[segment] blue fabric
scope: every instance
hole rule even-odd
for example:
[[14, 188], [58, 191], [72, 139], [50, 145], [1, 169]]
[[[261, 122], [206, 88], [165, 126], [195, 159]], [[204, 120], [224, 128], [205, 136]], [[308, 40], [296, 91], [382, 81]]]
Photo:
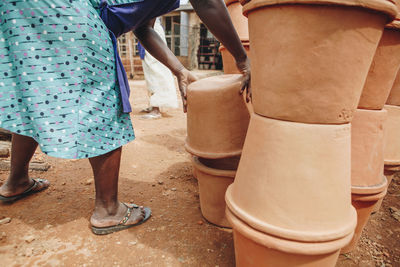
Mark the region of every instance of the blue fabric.
[[140, 44], [142, 43], [138, 42], [137, 47], [137, 48], [139, 52], [139, 56], [141, 60], [144, 60], [145, 56], [145, 48]]
[[179, 0], [144, 0], [140, 2], [134, 2], [130, 1], [129, 3], [116, 5], [109, 5], [106, 0], [102, 0], [102, 1], [99, 7], [100, 11], [100, 15], [109, 30], [113, 44], [116, 61], [116, 66], [118, 81], [121, 93], [123, 112], [128, 113], [132, 111], [129, 101], [130, 90], [127, 76], [117, 50], [117, 38], [123, 34], [133, 30], [146, 23], [152, 19], [165, 14], [179, 7]]

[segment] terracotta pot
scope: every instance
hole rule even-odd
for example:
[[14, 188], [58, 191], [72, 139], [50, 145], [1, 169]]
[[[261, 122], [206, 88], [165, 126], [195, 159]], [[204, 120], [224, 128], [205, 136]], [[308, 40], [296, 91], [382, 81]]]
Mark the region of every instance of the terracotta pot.
[[207, 159], [195, 157], [193, 159], [198, 179], [201, 211], [206, 220], [219, 226], [226, 227], [231, 227], [225, 216], [225, 200], [224, 198], [227, 187], [232, 183], [233, 183], [240, 157], [221, 159]]
[[197, 157], [192, 155], [189, 157], [191, 157], [192, 169], [192, 174], [195, 179], [197, 179], [197, 169], [194, 163], [194, 157]]
[[[387, 179], [387, 187], [388, 189], [394, 176], [397, 172], [400, 172], [400, 166], [396, 166], [395, 164], [394, 166], [387, 165], [384, 170], [384, 174]], [[383, 198], [382, 200], [381, 198], [375, 206], [373, 212], [374, 213], [380, 210], [381, 207], [383, 202]]]
[[[394, 176], [396, 172], [400, 171], [398, 170], [395, 171], [391, 170], [386, 170], [385, 168], [384, 173], [384, 174], [387, 180], [387, 189], [389, 188], [390, 184], [393, 179]], [[376, 205], [375, 205], [373, 210], [372, 213], [378, 212], [380, 209], [383, 203], [383, 198], [379, 200], [378, 201]]]
[[375, 204], [371, 213], [372, 214], [374, 214], [379, 211], [383, 203], [383, 199], [385, 198], [382, 198], [378, 200], [376, 204]]
[[371, 110], [357, 109], [352, 122], [351, 131], [352, 138], [351, 149], [351, 182], [353, 189], [352, 193], [357, 193], [358, 187], [362, 192], [364, 187], [375, 188], [379, 191], [371, 192], [372, 193], [381, 192], [380, 186], [382, 182], [382, 175], [384, 167], [384, 127], [387, 117], [387, 110]]
[[233, 24], [238, 34], [240, 39], [248, 41], [249, 39], [248, 21], [247, 17], [244, 16], [242, 12], [242, 7], [238, 0], [227, 4], [227, 8], [231, 18]]
[[382, 35], [385, 24], [394, 17], [397, 11], [395, 6], [392, 2], [384, 0], [367, 0], [362, 2], [349, 0], [253, 0], [244, 6], [243, 12], [249, 16], [249, 34], [251, 42], [253, 105], [256, 113], [267, 117], [291, 121], [310, 123], [321, 123], [336, 124], [350, 122], [357, 107], [366, 78], [379, 41]]
[[187, 114], [187, 127], [188, 135], [185, 146], [188, 152], [194, 155], [205, 158], [222, 158], [236, 156], [240, 155], [242, 149], [248, 126], [250, 116], [242, 97], [238, 94], [241, 87], [242, 75], [223, 75], [211, 77], [194, 82], [188, 87], [187, 96], [188, 109]]
[[233, 3], [238, 2], [240, 1], [238, 0], [224, 0], [225, 5], [227, 6]]
[[388, 111], [388, 118], [386, 124], [385, 136], [384, 141], [384, 161], [385, 165], [400, 165], [400, 137], [399, 139], [400, 133], [400, 107], [391, 105], [385, 105], [385, 109]]
[[395, 174], [399, 172], [400, 172], [400, 165], [396, 165], [398, 166], [385, 166], [384, 173], [384, 174], [387, 179], [387, 183], [389, 184], [387, 186], [388, 188], [393, 179]]
[[347, 244], [352, 238], [352, 233], [343, 238], [327, 242], [301, 242], [284, 239], [263, 233], [252, 228], [237, 217], [227, 209], [227, 217], [234, 229], [234, 236], [236, 267], [280, 267], [295, 266], [316, 267], [325, 266], [323, 267], [335, 266], [341, 248]]
[[360, 238], [362, 231], [367, 223], [372, 212], [377, 202], [381, 199], [386, 195], [387, 190], [385, 187], [384, 191], [377, 194], [368, 194], [364, 195], [360, 194], [352, 194], [352, 204], [357, 211], [357, 224], [353, 238], [351, 242], [345, 247], [341, 251], [341, 253], [348, 253], [354, 250]]
[[400, 165], [385, 165], [384, 169], [385, 173], [386, 171], [393, 172], [400, 172]]
[[[229, 52], [222, 44], [219, 49], [221, 53], [222, 56], [224, 73], [227, 74], [240, 74], [240, 72], [236, 66], [236, 62], [234, 58]], [[249, 47], [249, 42], [242, 42], [243, 45], [247, 52], [248, 53], [249, 53], [250, 45]]]
[[386, 104], [400, 106], [400, 71], [399, 71], [395, 80], [392, 88], [388, 98], [386, 102]]
[[400, 106], [400, 70], [397, 75], [390, 93], [388, 98], [386, 102], [386, 104], [391, 105]]
[[358, 107], [365, 109], [374, 109], [378, 110], [382, 109], [389, 95], [393, 85], [400, 66], [400, 29], [386, 28], [384, 31], [376, 52], [375, 56], [368, 74]]
[[350, 124], [338, 125], [318, 125], [288, 122], [266, 118], [253, 113], [252, 115], [235, 182], [228, 189], [225, 197], [227, 205], [232, 213], [255, 229], [265, 233], [284, 238], [301, 241], [325, 241], [341, 238], [351, 233], [356, 223], [356, 214], [351, 205], [350, 162]]
[[387, 179], [387, 188], [389, 188], [390, 184], [391, 183], [393, 179], [395, 174], [398, 172], [399, 172], [399, 170], [395, 171], [385, 170], [384, 174]]

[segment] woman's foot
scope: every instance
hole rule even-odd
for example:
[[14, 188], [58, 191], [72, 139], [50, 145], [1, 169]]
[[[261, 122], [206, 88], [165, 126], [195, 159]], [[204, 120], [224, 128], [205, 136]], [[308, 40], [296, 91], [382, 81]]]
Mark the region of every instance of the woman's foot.
[[150, 106], [140, 111], [140, 113], [150, 113], [153, 109], [154, 108]]
[[135, 225], [143, 221], [145, 217], [146, 213], [144, 208], [137, 206], [133, 204], [128, 204], [120, 203], [116, 208], [109, 210], [105, 208], [96, 207], [94, 212], [90, 220], [91, 225], [97, 228], [102, 228], [119, 225], [123, 224], [127, 226]]
[[22, 198], [29, 195], [39, 192], [48, 188], [50, 184], [48, 180], [42, 179], [33, 179], [27, 178], [25, 179], [18, 179], [18, 183], [14, 183], [10, 182], [10, 179], [5, 182], [0, 188], [0, 200], [5, 201], [14, 201]]

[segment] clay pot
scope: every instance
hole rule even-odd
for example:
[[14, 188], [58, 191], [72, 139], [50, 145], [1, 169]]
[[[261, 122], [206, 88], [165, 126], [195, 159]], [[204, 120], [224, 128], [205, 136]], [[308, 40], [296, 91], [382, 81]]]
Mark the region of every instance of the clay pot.
[[[219, 49], [221, 53], [222, 56], [224, 73], [227, 74], [240, 74], [240, 72], [236, 66], [236, 62], [234, 58], [229, 52], [222, 44]], [[249, 42], [242, 42], [242, 43], [244, 47], [248, 54], [250, 47]]]
[[231, 227], [225, 216], [225, 193], [228, 186], [233, 183], [240, 157], [221, 159], [208, 159], [193, 157], [193, 161], [198, 179], [200, 200], [200, 205], [202, 213], [206, 220], [219, 226], [226, 227]]
[[387, 172], [391, 174], [395, 173], [396, 172], [400, 172], [400, 165], [385, 165], [384, 169], [385, 173]]
[[249, 21], [249, 34], [251, 42], [253, 105], [256, 113], [267, 117], [291, 121], [310, 123], [321, 123], [336, 124], [350, 122], [357, 107], [368, 72], [378, 44], [383, 32], [385, 24], [396, 15], [397, 10], [392, 2], [384, 0], [367, 0], [362, 2], [349, 0], [319, 0], [315, 1], [303, 0], [252, 0], [242, 8]]
[[[384, 174], [387, 180], [387, 189], [388, 189], [393, 178], [396, 172], [400, 171], [400, 166], [395, 166], [396, 168], [396, 170], [386, 169], [385, 167]], [[376, 205], [375, 205], [373, 210], [372, 213], [374, 213], [379, 211], [381, 207], [383, 202], [383, 198], [379, 200], [378, 201]]]
[[225, 5], [227, 6], [233, 3], [238, 2], [240, 1], [238, 0], [224, 0]]
[[192, 174], [195, 179], [197, 179], [197, 169], [194, 163], [194, 157], [197, 157], [192, 155], [191, 156], [192, 170]]
[[395, 174], [398, 172], [400, 172], [400, 166], [394, 166], [395, 168], [390, 169], [392, 168], [386, 169], [385, 167], [384, 174], [387, 180], [387, 188], [389, 188], [390, 184], [391, 183], [393, 179]]
[[352, 141], [351, 146], [351, 182], [353, 189], [352, 193], [357, 193], [358, 187], [362, 192], [364, 187], [375, 188], [375, 186], [377, 191], [369, 193], [373, 193], [381, 192], [380, 185], [382, 182], [382, 175], [384, 167], [384, 127], [387, 117], [387, 110], [371, 110], [357, 109], [354, 115], [351, 128]]
[[[398, 172], [400, 172], [400, 166], [385, 166], [384, 173], [384, 174], [387, 179], [387, 187], [388, 189], [393, 179], [394, 175]], [[374, 208], [373, 213], [379, 211], [380, 208], [382, 204], [383, 200], [384, 199], [380, 199], [377, 204], [376, 204]]]
[[386, 28], [384, 31], [376, 52], [375, 56], [368, 74], [358, 107], [365, 109], [374, 109], [378, 110], [382, 109], [389, 95], [393, 85], [400, 66], [400, 29]]
[[326, 242], [302, 242], [284, 239], [261, 232], [254, 229], [238, 218], [227, 209], [227, 217], [234, 229], [235, 258], [237, 267], [268, 267], [272, 266], [277, 267], [295, 266], [316, 267], [325, 266], [323, 267], [335, 266], [339, 253], [340, 249], [344, 246], [351, 240], [353, 233], [348, 235], [343, 238]]
[[250, 116], [242, 97], [238, 94], [241, 87], [242, 75], [223, 75], [211, 77], [197, 81], [189, 85], [187, 93], [187, 101], [188, 105], [187, 118], [187, 127], [188, 135], [185, 147], [189, 153], [205, 158], [222, 158], [236, 156], [240, 155], [242, 149], [248, 126]]
[[351, 205], [350, 162], [350, 124], [336, 125], [318, 125], [288, 122], [266, 118], [256, 114], [252, 114], [247, 135], [235, 181], [228, 189], [225, 198], [230, 211], [253, 228], [267, 234], [299, 241], [326, 241], [341, 238], [351, 233], [356, 223], [356, 214]]
[[[399, 71], [395, 80], [392, 88], [388, 98], [386, 102], [386, 104], [391, 105], [395, 105], [400, 106], [400, 73]], [[391, 25], [398, 30], [400, 29], [400, 19], [395, 19], [397, 20], [393, 21]]]
[[225, 0], [225, 2], [233, 24], [238, 34], [240, 39], [243, 40], [247, 41], [249, 40], [248, 21], [247, 17], [245, 17], [242, 13], [242, 7], [239, 2], [240, 1], [227, 1]]
[[384, 109], [386, 109], [388, 113], [388, 117], [386, 125], [385, 135], [384, 142], [384, 165], [400, 165], [400, 137], [399, 139], [400, 133], [400, 107], [391, 105], [385, 105]]
[[383, 191], [377, 194], [352, 194], [352, 204], [355, 208], [357, 212], [357, 224], [353, 238], [351, 242], [345, 247], [341, 251], [341, 253], [348, 253], [354, 250], [360, 238], [362, 231], [367, 223], [372, 212], [375, 206], [380, 199], [383, 199], [386, 194], [387, 190], [386, 186], [387, 182], [385, 179], [385, 187]]
[[400, 106], [400, 71], [399, 71], [395, 80], [392, 88], [388, 98], [386, 102], [386, 104]]

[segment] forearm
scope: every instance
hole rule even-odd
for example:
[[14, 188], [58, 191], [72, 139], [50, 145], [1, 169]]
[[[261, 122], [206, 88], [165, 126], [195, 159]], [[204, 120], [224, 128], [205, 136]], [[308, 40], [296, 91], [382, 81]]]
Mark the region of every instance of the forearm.
[[244, 61], [247, 56], [245, 51], [242, 45], [238, 35], [233, 25], [223, 0], [190, 0], [191, 3], [194, 9], [200, 18], [207, 27], [213, 34], [227, 49], [234, 57], [238, 61]]
[[169, 68], [174, 74], [174, 75], [178, 75], [184, 67], [168, 47], [159, 36], [153, 29], [149, 23], [140, 27], [134, 31], [136, 36], [147, 51], [159, 61]]

